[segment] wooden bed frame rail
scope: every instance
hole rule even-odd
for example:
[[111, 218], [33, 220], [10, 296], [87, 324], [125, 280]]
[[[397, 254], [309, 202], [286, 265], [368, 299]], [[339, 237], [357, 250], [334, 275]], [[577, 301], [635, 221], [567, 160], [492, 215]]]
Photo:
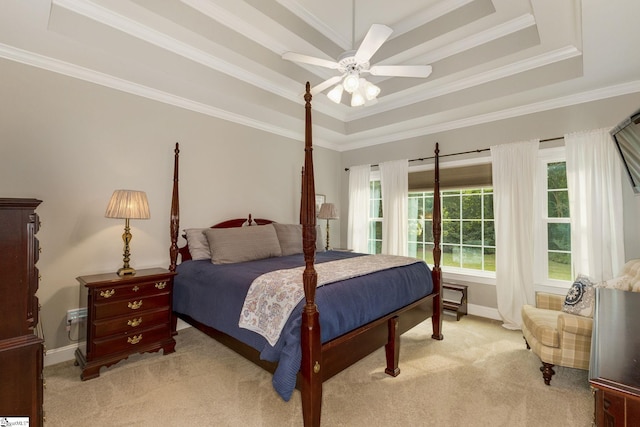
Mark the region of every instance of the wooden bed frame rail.
[[[320, 425], [323, 382], [384, 345], [386, 357], [386, 373], [395, 377], [401, 372], [398, 366], [400, 335], [430, 317], [432, 321], [433, 339], [442, 340], [442, 302], [440, 261], [441, 257], [440, 242], [441, 233], [438, 144], [435, 149], [434, 205], [433, 209], [434, 263], [432, 274], [434, 289], [432, 293], [412, 303], [344, 335], [322, 344], [318, 309], [315, 303], [317, 273], [315, 269], [316, 223], [315, 187], [314, 182], [310, 86], [307, 82], [305, 96], [305, 157], [302, 175], [302, 193], [300, 218], [302, 227], [305, 268], [303, 274], [303, 283], [305, 295], [305, 303], [302, 314], [301, 338], [302, 360], [297, 386], [301, 393], [304, 427], [316, 427]], [[179, 313], [174, 313], [174, 329], [176, 315], [270, 372], [274, 372], [277, 365], [260, 359], [258, 351], [226, 334]], [[171, 235], [170, 254], [171, 258], [170, 271], [176, 271], [178, 255], [182, 255], [182, 261], [190, 258], [187, 250], [178, 247], [179, 213], [178, 170], [179, 146], [176, 142], [170, 231]]]

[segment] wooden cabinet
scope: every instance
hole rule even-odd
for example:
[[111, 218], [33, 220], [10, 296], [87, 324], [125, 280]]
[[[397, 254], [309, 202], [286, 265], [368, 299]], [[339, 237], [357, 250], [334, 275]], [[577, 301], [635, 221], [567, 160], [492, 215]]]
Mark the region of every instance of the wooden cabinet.
[[600, 288], [596, 290], [596, 299], [590, 363], [589, 380], [595, 391], [595, 418], [596, 426], [617, 427], [640, 426], [640, 343], [640, 337], [636, 332], [640, 310], [640, 293]]
[[163, 354], [174, 353], [175, 345], [171, 328], [173, 272], [160, 268], [137, 270], [134, 276], [119, 276], [115, 273], [77, 277], [80, 284], [80, 307], [87, 307], [87, 321], [84, 325], [87, 330], [81, 330], [81, 336], [86, 334], [86, 341], [81, 342], [76, 352], [76, 364], [82, 368], [81, 379], [85, 380], [98, 377], [101, 366], [109, 366], [133, 354], [163, 350]]
[[39, 254], [39, 245], [36, 235], [41, 224], [35, 210], [42, 201], [34, 199], [14, 199], [0, 198], [0, 267], [1, 276], [0, 287], [0, 417], [29, 417], [30, 425], [41, 426], [43, 422], [43, 340], [34, 334], [38, 320], [39, 303], [36, 294], [38, 287], [39, 275], [36, 265]]
[[606, 384], [601, 381], [595, 383], [591, 382], [595, 390], [595, 416], [596, 426], [616, 427], [635, 426], [640, 425], [640, 397], [637, 389], [635, 392], [627, 390], [619, 384]]

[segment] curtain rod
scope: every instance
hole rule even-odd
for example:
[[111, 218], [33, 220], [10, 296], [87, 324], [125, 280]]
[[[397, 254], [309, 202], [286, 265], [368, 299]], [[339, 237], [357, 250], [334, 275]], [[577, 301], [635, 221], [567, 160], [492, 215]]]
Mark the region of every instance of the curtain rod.
[[[485, 152], [490, 150], [490, 148], [486, 148], [482, 149], [479, 149], [461, 152], [455, 153], [445, 154], [439, 155], [439, 158], [454, 156], [466, 154]], [[408, 162], [424, 161], [436, 158], [434, 156], [430, 156], [428, 157], [409, 159]], [[554, 138], [540, 139], [539, 143], [547, 142], [564, 139], [564, 137], [552, 137]], [[378, 167], [380, 164], [374, 164], [370, 167]], [[345, 171], [349, 172], [349, 168], [345, 168]]]

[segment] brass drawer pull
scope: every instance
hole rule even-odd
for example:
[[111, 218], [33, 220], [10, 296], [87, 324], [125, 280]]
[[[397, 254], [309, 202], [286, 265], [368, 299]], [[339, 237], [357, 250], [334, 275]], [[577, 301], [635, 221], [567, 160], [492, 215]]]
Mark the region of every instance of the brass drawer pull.
[[127, 338], [127, 342], [133, 345], [137, 344], [138, 343], [142, 340], [142, 334], [136, 336], [130, 337]]
[[111, 290], [105, 290], [100, 292], [100, 296], [105, 298], [109, 298], [113, 296], [115, 294], [115, 290], [113, 289]]
[[140, 308], [142, 306], [143, 302], [142, 300], [138, 301], [128, 302], [128, 308], [135, 310]]
[[166, 281], [162, 282], [159, 282], [155, 284], [155, 286], [157, 289], [161, 290], [165, 288], [167, 283]]
[[136, 318], [128, 320], [127, 325], [132, 327], [136, 327], [140, 325], [142, 323], [142, 319], [141, 317], [137, 319], [134, 319]]
[[140, 288], [136, 285], [131, 289], [135, 292], [137, 292], [139, 289]]

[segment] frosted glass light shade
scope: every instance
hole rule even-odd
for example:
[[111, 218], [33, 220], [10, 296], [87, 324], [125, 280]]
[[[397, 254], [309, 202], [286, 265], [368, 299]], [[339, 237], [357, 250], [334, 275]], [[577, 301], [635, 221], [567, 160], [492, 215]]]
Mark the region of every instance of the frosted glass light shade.
[[365, 80], [365, 82], [366, 82], [364, 86], [365, 94], [366, 99], [370, 101], [374, 99], [378, 96], [380, 92], [380, 88], [372, 83]]
[[351, 105], [352, 107], [360, 106], [364, 105], [365, 101], [365, 99], [361, 92], [359, 90], [352, 92]]
[[334, 102], [339, 104], [341, 101], [342, 96], [343, 92], [343, 88], [342, 84], [338, 84], [330, 91], [329, 91], [327, 95], [330, 100]]
[[346, 76], [343, 82], [344, 91], [345, 89], [348, 93], [352, 93], [357, 90], [360, 84], [359, 79], [359, 77], [357, 73], [353, 73]]

